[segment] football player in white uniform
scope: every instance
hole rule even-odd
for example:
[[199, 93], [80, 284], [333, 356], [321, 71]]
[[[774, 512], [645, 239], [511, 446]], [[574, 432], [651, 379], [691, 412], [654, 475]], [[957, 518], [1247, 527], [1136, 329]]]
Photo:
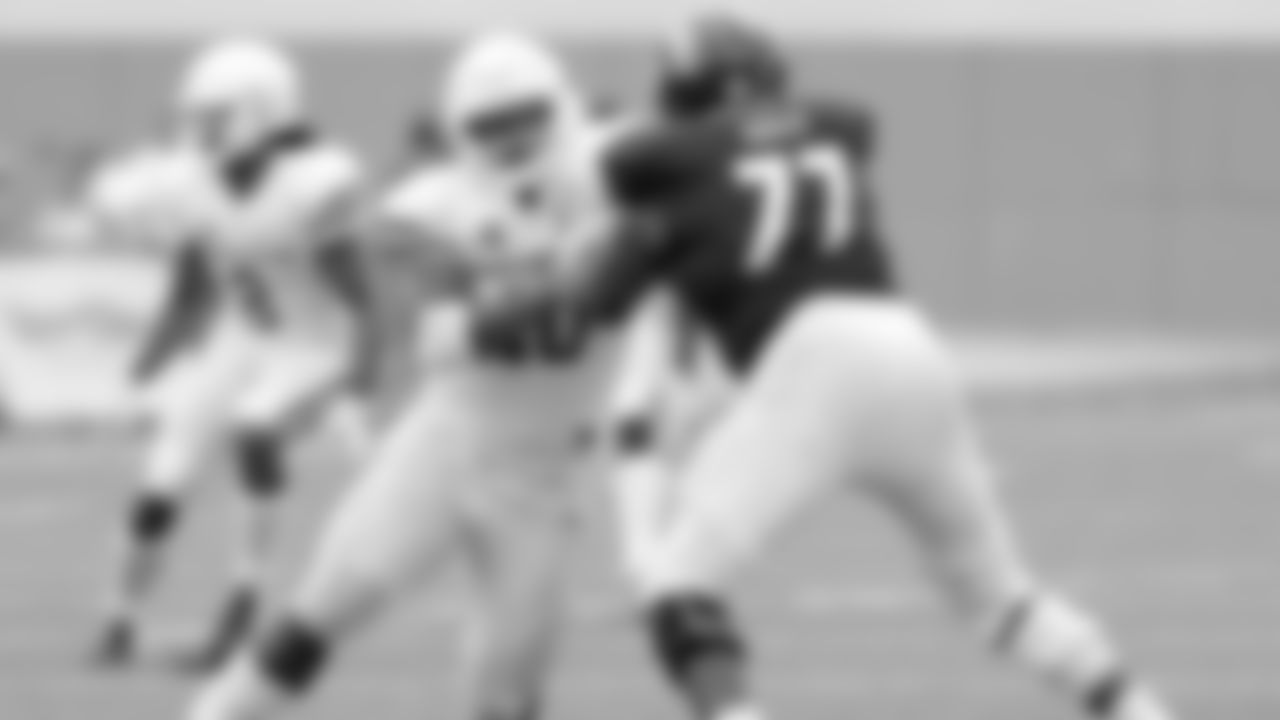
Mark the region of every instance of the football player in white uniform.
[[[145, 467], [142, 490], [134, 506], [120, 584], [100, 643], [104, 659], [125, 661], [132, 653], [139, 609], [155, 584], [165, 543], [177, 522], [182, 495], [225, 449], [244, 483], [247, 514], [229, 595], [207, 642], [190, 658], [199, 668], [218, 663], [250, 628], [260, 602], [276, 501], [286, 482], [282, 444], [310, 425], [372, 371], [364, 341], [366, 291], [351, 235], [363, 171], [352, 150], [318, 135], [306, 118], [301, 78], [289, 55], [271, 43], [250, 39], [217, 41], [197, 55], [183, 80], [177, 109], [180, 135], [196, 162], [170, 190], [191, 213], [187, 282], [178, 284], [175, 299], [216, 299], [216, 307], [193, 313], [204, 317], [204, 330], [188, 358], [158, 380], [154, 395], [159, 428]], [[353, 453], [365, 438], [352, 437]]]
[[[152, 454], [161, 447], [166, 416], [161, 410], [168, 377], [180, 364], [191, 362], [213, 308], [213, 287], [200, 237], [208, 212], [204, 169], [197, 155], [184, 144], [173, 140], [154, 144], [113, 157], [93, 174], [76, 206], [59, 214], [58, 232], [70, 241], [154, 257], [167, 268], [167, 285], [149, 329], [137, 348], [131, 373], [143, 403], [144, 416], [150, 426]], [[114, 664], [132, 655], [135, 621], [144, 595], [154, 582], [160, 567], [159, 547], [172, 522], [173, 511], [167, 498], [160, 498], [157, 473], [147, 471], [127, 515], [125, 576], [109, 597], [105, 630], [94, 649], [97, 659]]]
[[312, 688], [329, 657], [404, 588], [457, 563], [472, 580], [467, 667], [472, 713], [485, 720], [537, 717], [561, 607], [565, 552], [573, 533], [581, 431], [596, 409], [609, 367], [608, 351], [579, 357], [572, 331], [550, 316], [521, 326], [530, 332], [511, 336], [489, 318], [524, 313], [523, 299], [573, 273], [611, 226], [599, 195], [590, 118], [583, 99], [558, 60], [539, 43], [521, 34], [487, 34], [465, 47], [444, 80], [441, 122], [451, 160], [427, 169], [391, 192], [379, 212], [384, 243], [398, 237], [418, 258], [431, 294], [423, 321], [423, 380], [330, 522], [302, 584], [283, 615], [256, 647], [198, 695], [189, 715], [194, 720], [250, 720]]

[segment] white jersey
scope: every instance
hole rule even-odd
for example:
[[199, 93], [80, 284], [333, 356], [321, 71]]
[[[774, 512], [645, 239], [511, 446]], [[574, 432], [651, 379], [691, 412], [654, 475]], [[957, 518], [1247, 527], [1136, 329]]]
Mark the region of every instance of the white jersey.
[[[587, 257], [594, 243], [605, 239], [611, 217], [600, 186], [592, 147], [585, 143], [562, 164], [563, 172], [549, 173], [533, 186], [512, 184], [458, 160], [427, 167], [402, 182], [387, 195], [379, 209], [381, 216], [408, 230], [411, 237], [443, 247], [453, 262], [462, 264], [481, 292], [501, 292], [528, 282], [555, 282], [555, 275]], [[586, 408], [570, 398], [593, 402], [609, 353], [607, 348], [570, 366], [514, 368], [490, 365], [472, 354], [463, 337], [451, 335], [438, 324], [441, 313], [427, 307], [421, 346], [434, 359], [460, 360], [465, 373], [492, 389], [487, 396], [504, 407]]]
[[319, 141], [282, 152], [271, 162], [260, 181], [247, 188], [235, 188], [211, 168], [207, 175], [215, 201], [206, 225], [207, 239], [233, 313], [238, 311], [262, 329], [302, 337], [330, 340], [349, 337], [352, 317], [323, 277], [316, 258], [324, 243], [347, 240], [336, 236], [346, 231], [346, 219], [363, 180], [363, 170], [354, 153], [341, 145]]

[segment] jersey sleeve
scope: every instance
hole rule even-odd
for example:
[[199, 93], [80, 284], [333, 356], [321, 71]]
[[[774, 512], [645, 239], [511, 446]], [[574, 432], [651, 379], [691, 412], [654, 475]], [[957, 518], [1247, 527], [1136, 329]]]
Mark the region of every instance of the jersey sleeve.
[[689, 148], [679, 135], [668, 131], [647, 129], [634, 132], [616, 141], [605, 155], [603, 171], [606, 191], [619, 211], [616, 221], [616, 236], [599, 263], [583, 297], [589, 312], [602, 322], [611, 323], [622, 319], [659, 278], [675, 254], [677, 239], [668, 231], [671, 203], [678, 198], [691, 178]]
[[83, 199], [85, 210], [103, 222], [117, 225], [139, 215], [146, 205], [150, 189], [145, 181], [147, 166], [135, 159], [108, 164], [92, 176]]
[[687, 150], [676, 134], [660, 130], [644, 129], [621, 133], [612, 143], [605, 155], [604, 170], [605, 183], [614, 201], [628, 208], [650, 207], [667, 199], [682, 187], [687, 177]]
[[433, 294], [439, 292], [450, 294], [467, 286], [471, 279], [471, 270], [460, 243], [461, 229], [455, 221], [457, 212], [462, 204], [446, 172], [437, 168], [431, 168], [414, 174], [389, 190], [374, 207], [369, 234], [382, 252], [393, 260], [411, 265]]
[[187, 241], [186, 225], [192, 212], [193, 177], [180, 156], [156, 151], [123, 157], [105, 166], [92, 176], [82, 198], [83, 209], [99, 242], [156, 250], [173, 250]]
[[300, 178], [296, 196], [298, 205], [309, 206], [314, 214], [314, 239], [320, 245], [354, 240], [354, 225], [359, 209], [366, 178], [363, 165], [354, 152], [340, 147], [334, 147], [316, 158], [304, 177]]
[[375, 212], [379, 219], [426, 232], [430, 232], [438, 223], [438, 208], [444, 204], [444, 184], [438, 176], [430, 171], [419, 171], [391, 187], [376, 205]]

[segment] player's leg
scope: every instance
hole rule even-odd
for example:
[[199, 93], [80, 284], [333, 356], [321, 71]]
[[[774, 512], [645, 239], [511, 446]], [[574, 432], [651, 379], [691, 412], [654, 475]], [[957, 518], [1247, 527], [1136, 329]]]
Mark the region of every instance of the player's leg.
[[109, 600], [107, 623], [96, 652], [101, 660], [112, 662], [128, 660], [134, 648], [137, 623], [160, 578], [171, 539], [181, 521], [185, 496], [191, 483], [208, 472], [227, 431], [227, 398], [243, 369], [233, 337], [219, 336], [205, 349], [176, 366], [158, 380], [148, 393], [156, 425], [147, 447], [138, 488], [130, 502], [117, 573]]
[[617, 532], [617, 544], [623, 572], [631, 581], [638, 581], [661, 521], [672, 472], [664, 447], [671, 430], [668, 409], [681, 365], [678, 308], [667, 295], [655, 295], [644, 302], [629, 322], [622, 335], [615, 365], [611, 369], [611, 383], [601, 416], [592, 427], [589, 439], [608, 476]]
[[822, 405], [826, 391], [804, 354], [787, 351], [768, 358], [734, 396], [724, 400], [678, 474], [679, 502], [645, 569], [642, 590], [648, 631], [658, 662], [699, 719], [734, 720], [761, 716], [751, 693], [747, 643], [723, 594], [723, 586], [738, 570], [841, 480], [838, 466], [828, 462], [832, 446], [844, 451], [845, 442], [834, 442]]
[[1093, 716], [1110, 720], [1165, 720], [1170, 717], [1160, 704], [1127, 674], [1107, 636], [1089, 616], [1058, 593], [1039, 584], [1022, 557], [1008, 521], [966, 402], [957, 369], [930, 327], [911, 312], [856, 315], [846, 324], [850, 361], [861, 355], [871, 363], [832, 391], [849, 408], [861, 396], [864, 417], [873, 420], [862, 436], [862, 463], [853, 477], [891, 512], [919, 550], [927, 571], [951, 606], [1009, 658], [1059, 685]]
[[658, 413], [635, 412], [609, 418], [595, 434], [595, 439], [602, 447], [611, 489], [618, 534], [617, 543], [624, 575], [632, 582], [640, 581], [654, 551], [654, 546], [663, 529], [670, 504], [676, 471], [665, 451], [662, 441], [663, 423]]
[[184, 660], [190, 670], [202, 671], [220, 665], [252, 630], [264, 604], [263, 596], [277, 533], [279, 506], [289, 485], [288, 451], [293, 440], [309, 427], [325, 405], [335, 396], [342, 369], [342, 356], [318, 348], [294, 347], [259, 337], [255, 347], [256, 372], [237, 399], [232, 420], [235, 428], [230, 439], [233, 464], [241, 487], [237, 530], [232, 533], [232, 573], [228, 591], [206, 638]]
[[[1021, 556], [985, 458], [962, 412], [953, 412], [957, 425], [950, 447], [918, 447], [913, 453], [910, 472], [885, 475], [872, 485], [874, 495], [895, 515], [921, 552], [927, 573], [959, 616], [979, 633], [996, 651], [1067, 693], [1088, 716], [1112, 720], [1167, 720], [1171, 716], [1162, 703], [1128, 671], [1107, 634], [1088, 613], [1056, 590], [1038, 582]], [[941, 406], [958, 405], [952, 392], [937, 401]], [[937, 458], [933, 467], [918, 465], [921, 458]]]
[[267, 626], [246, 654], [227, 668], [198, 694], [188, 716], [194, 720], [249, 720], [266, 717], [280, 705], [304, 695], [318, 682], [336, 646], [375, 617], [398, 591], [437, 567], [455, 547], [460, 531], [456, 492], [470, 468], [466, 438], [457, 437], [450, 420], [451, 408], [434, 407], [421, 399], [407, 408], [377, 449], [358, 481], [352, 484], [323, 533], [312, 562], [298, 590], [279, 618]]
[[[614, 501], [619, 550], [624, 572], [634, 583], [639, 581], [660, 535], [678, 503], [679, 488], [676, 481], [680, 465], [728, 397], [728, 378], [714, 350], [688, 326], [677, 326], [678, 336], [660, 335], [657, 342], [641, 331], [669, 331], [671, 325], [637, 325], [632, 330], [606, 411], [593, 436], [605, 462]], [[653, 320], [648, 316], [641, 316], [640, 321]]]
[[537, 720], [543, 715], [544, 695], [558, 646], [565, 607], [571, 544], [577, 531], [567, 487], [547, 485], [553, 495], [532, 499], [504, 512], [473, 519], [468, 532], [468, 551], [475, 595], [464, 650], [464, 716], [476, 720]]

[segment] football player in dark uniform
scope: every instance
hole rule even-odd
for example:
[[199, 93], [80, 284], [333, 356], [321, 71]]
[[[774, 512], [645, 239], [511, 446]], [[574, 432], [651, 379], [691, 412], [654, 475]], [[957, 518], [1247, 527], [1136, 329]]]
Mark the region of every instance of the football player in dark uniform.
[[875, 499], [906, 529], [938, 589], [960, 617], [997, 650], [1055, 684], [1091, 716], [1111, 720], [1169, 720], [1162, 702], [1127, 672], [1104, 631], [1076, 605], [1039, 581], [1022, 556], [1004, 511], [954, 363], [931, 326], [898, 289], [877, 220], [873, 180], [874, 126], [866, 110], [848, 103], [801, 100], [792, 93], [787, 64], [763, 34], [733, 19], [711, 18], [698, 22], [669, 59], [660, 85], [666, 120], [618, 145], [606, 159], [605, 171], [615, 196], [650, 236], [618, 246], [579, 303], [599, 321], [620, 318], [652, 286], [667, 286], [714, 339], [738, 376], [736, 395], [699, 440], [680, 475], [683, 504], [642, 570], [649, 632], [662, 666], [702, 720], [757, 718], [747, 685], [744, 642], [722, 597], [722, 585], [803, 511], [831, 492], [852, 490]]

